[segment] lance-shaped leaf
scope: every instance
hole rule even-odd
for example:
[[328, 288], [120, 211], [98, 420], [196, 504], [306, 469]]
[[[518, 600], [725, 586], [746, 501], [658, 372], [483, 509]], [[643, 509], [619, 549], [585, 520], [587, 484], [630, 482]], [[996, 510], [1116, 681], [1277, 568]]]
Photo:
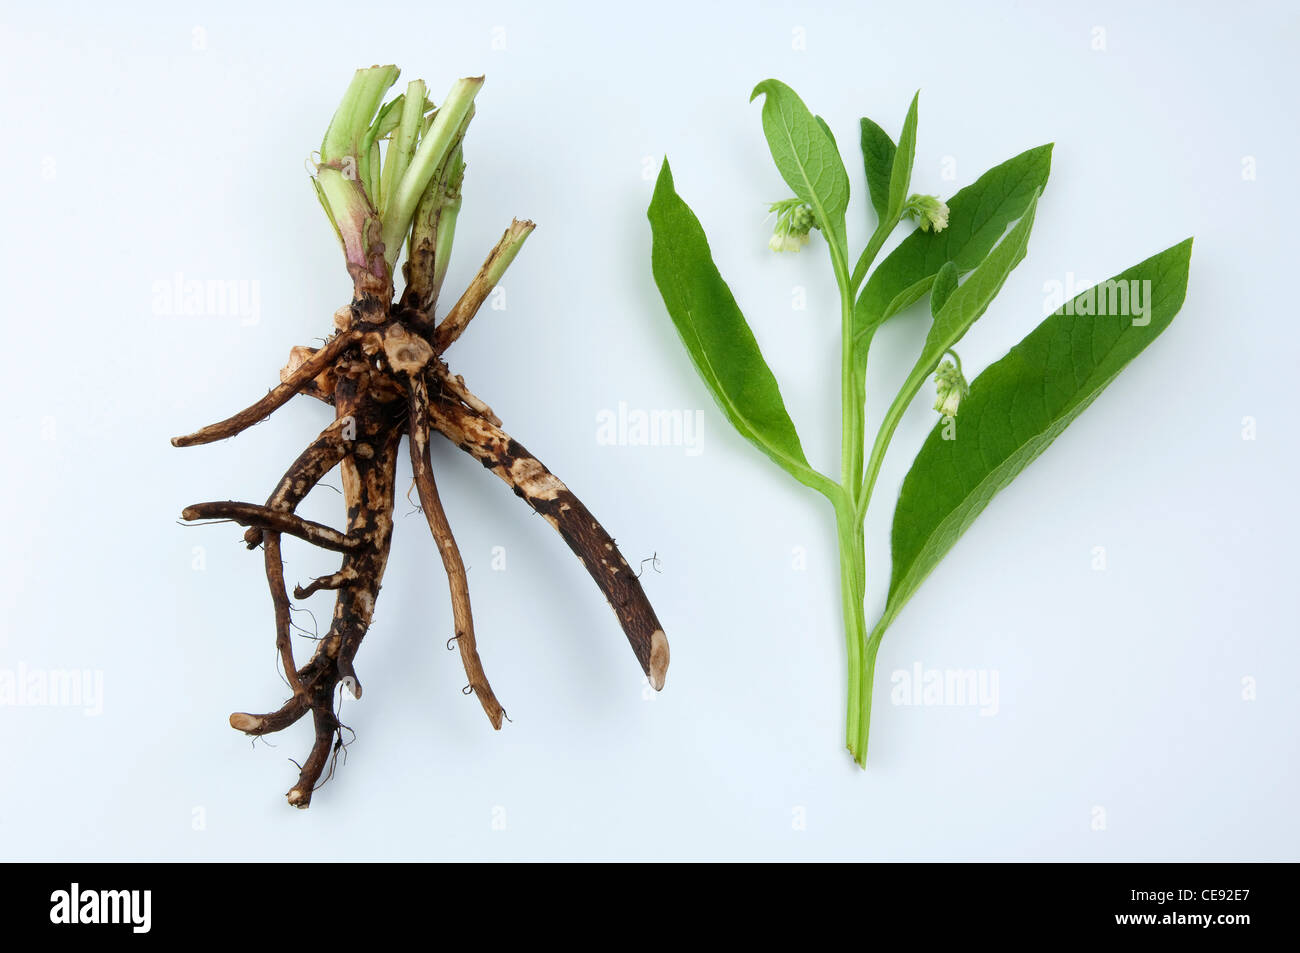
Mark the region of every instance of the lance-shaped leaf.
[[868, 118], [861, 118], [861, 150], [863, 154], [866, 177], [872, 205], [880, 222], [886, 221], [888, 217], [891, 176], [897, 147], [890, 136], [878, 125]]
[[790, 87], [774, 79], [769, 79], [757, 84], [751, 96], [751, 101], [763, 94], [762, 123], [772, 156], [782, 177], [797, 197], [810, 206], [827, 240], [833, 244], [842, 259], [846, 254], [845, 215], [849, 199], [849, 180], [832, 136]]
[[653, 234], [652, 263], [654, 277], [669, 313], [699, 373], [718, 404], [738, 431], [802, 483], [827, 493], [829, 480], [810, 468], [793, 423], [788, 414], [777, 383], [729, 289], [713, 261], [705, 233], [693, 212], [675, 191], [668, 160], [664, 161], [648, 212]]
[[914, 163], [918, 116], [919, 91], [914, 97], [910, 105], [893, 159], [890, 176], [888, 209], [885, 221], [892, 222], [900, 217], [910, 189], [910, 179]]
[[[839, 155], [838, 146], [833, 133], [829, 125], [822, 116], [816, 114], [815, 118], [816, 122], [826, 135], [835, 149], [837, 156]], [[842, 155], [840, 158], [842, 165]]]
[[955, 346], [964, 334], [987, 309], [1000, 290], [1013, 269], [1023, 260], [1035, 217], [1037, 197], [1036, 193], [1017, 224], [988, 256], [974, 270], [966, 281], [956, 288], [949, 287], [956, 277], [954, 263], [947, 263], [938, 273], [944, 277], [943, 302], [935, 316], [917, 365], [934, 365], [946, 350]]
[[948, 199], [949, 224], [942, 232], [916, 230], [879, 264], [865, 284], [856, 304], [854, 322], [858, 336], [910, 305], [930, 290], [935, 275], [946, 262], [953, 261], [964, 275], [987, 256], [1010, 223], [1021, 217], [1032, 196], [1045, 187], [1050, 169], [1052, 145], [1048, 144], [1025, 152], [997, 166]]
[[922, 582], [997, 493], [1038, 456], [1087, 407], [1119, 372], [1168, 326], [1184, 302], [1192, 242], [1191, 238], [1088, 290], [1050, 316], [1000, 360], [977, 377], [960, 407], [954, 439], [944, 439], [942, 421], [930, 434], [902, 485], [892, 527], [893, 570], [883, 622], [887, 627]]
[[942, 310], [951, 296], [958, 286], [959, 270], [953, 261], [946, 262], [936, 275], [931, 293], [931, 307], [932, 317], [937, 319]]

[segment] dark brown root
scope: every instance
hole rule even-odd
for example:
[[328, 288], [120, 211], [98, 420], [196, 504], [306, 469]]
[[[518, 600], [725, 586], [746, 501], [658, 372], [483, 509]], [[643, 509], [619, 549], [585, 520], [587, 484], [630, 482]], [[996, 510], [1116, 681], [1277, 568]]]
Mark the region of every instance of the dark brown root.
[[253, 405], [233, 416], [188, 435], [172, 438], [171, 442], [176, 448], [208, 443], [233, 436], [265, 419], [332, 365], [343, 352], [360, 340], [360, 331], [346, 331], [335, 336], [322, 348], [305, 361], [285, 380]]
[[[662, 688], [668, 663], [667, 640], [638, 582], [611, 539], [582, 503], [533, 456], [500, 429], [498, 419], [437, 356], [464, 328], [491, 289], [490, 271], [512, 233], [508, 231], [470, 289], [436, 330], [421, 317], [413, 332], [387, 315], [379, 293], [360, 290], [352, 306], [335, 316], [341, 332], [319, 350], [296, 348], [279, 386], [256, 404], [232, 418], [172, 442], [181, 447], [229, 437], [263, 419], [297, 392], [331, 402], [337, 419], [292, 463], [264, 505], [231, 501], [199, 503], [182, 511], [184, 520], [227, 519], [249, 527], [244, 537], [251, 548], [263, 544], [266, 574], [275, 612], [277, 654], [293, 694], [278, 710], [264, 714], [234, 713], [231, 726], [255, 737], [283, 730], [312, 712], [315, 741], [287, 800], [305, 808], [344, 743], [334, 701], [340, 685], [361, 697], [354, 659], [370, 626], [391, 545], [397, 455], [402, 435], [407, 434], [417, 492], [448, 576], [456, 643], [470, 682], [466, 689], [477, 695], [494, 728], [506, 717], [488, 682], [477, 650], [465, 567], [437, 492], [428, 439], [434, 428], [489, 467], [556, 528], [584, 564], [610, 602], [644, 671], [656, 689]], [[294, 588], [294, 598], [303, 599], [322, 589], [337, 592], [329, 632], [317, 640], [311, 660], [296, 669], [291, 642], [291, 607], [285, 585], [281, 547], [284, 533], [343, 555], [339, 570]], [[334, 466], [340, 466], [347, 521], [343, 532], [295, 515], [296, 507]]]
[[[350, 441], [343, 437], [344, 421], [336, 420], [320, 434], [295, 461], [286, 472], [266, 503], [268, 509], [292, 513], [307, 495], [331, 469], [340, 462], [350, 449]], [[243, 535], [249, 548], [253, 549], [262, 542], [262, 530], [254, 525]]]
[[[335, 689], [341, 684], [359, 698], [362, 689], [354, 667], [354, 657], [370, 624], [391, 541], [397, 447], [402, 435], [403, 408], [369, 402], [355, 379], [346, 379], [337, 387], [336, 420], [292, 465], [264, 507], [234, 503], [199, 504], [184, 511], [183, 518], [225, 517], [252, 524], [266, 544], [267, 571], [277, 612], [277, 642], [286, 671], [292, 672], [292, 653], [288, 643], [288, 605], [279, 550], [279, 530], [286, 530], [325, 548], [345, 552], [341, 570], [294, 590], [301, 599], [322, 588], [339, 590], [329, 633], [319, 641], [312, 659], [289, 678], [295, 694], [278, 711], [266, 715], [234, 714], [230, 719], [232, 727], [256, 736], [284, 729], [312, 711], [316, 740], [288, 797], [292, 805], [306, 808], [334, 749], [339, 727], [334, 708]], [[302, 519], [290, 513], [318, 480], [340, 462], [348, 520], [346, 534]]]
[[276, 630], [276, 645], [289, 687], [296, 692], [301, 688], [292, 651], [291, 634], [290, 606], [285, 586], [279, 533], [265, 532], [264, 536], [265, 550], [264, 554], [266, 573], [274, 607]]
[[501, 426], [501, 421], [488, 405], [469, 390], [462, 375], [452, 375], [446, 365], [440, 359], [432, 364], [430, 375], [437, 389], [451, 398], [464, 404], [477, 414], [495, 426]]
[[318, 591], [325, 590], [336, 590], [356, 581], [358, 577], [356, 570], [350, 567], [349, 568], [315, 579], [306, 587], [295, 586], [294, 597], [298, 599], [304, 599]]
[[280, 731], [296, 723], [310, 708], [310, 700], [305, 692], [300, 691], [291, 698], [277, 711], [264, 714], [254, 714], [239, 712], [230, 714], [229, 720], [231, 727], [252, 736], [259, 736]]
[[313, 708], [313, 714], [315, 733], [315, 740], [307, 760], [301, 767], [298, 782], [286, 793], [288, 804], [304, 810], [309, 806], [318, 781], [333, 750], [335, 740], [339, 730], [339, 722], [332, 709]]
[[448, 577], [455, 629], [455, 638], [471, 688], [478, 698], [494, 729], [501, 729], [503, 709], [493, 693], [477, 651], [466, 570], [436, 488], [429, 450], [429, 416], [427, 386], [420, 377], [408, 378], [409, 393], [408, 416], [410, 454], [418, 495]]
[[332, 528], [283, 511], [270, 509], [262, 505], [232, 501], [214, 501], [190, 505], [182, 511], [181, 518], [187, 521], [210, 519], [228, 519], [243, 525], [263, 530], [271, 530], [297, 537], [325, 549], [345, 553], [353, 552], [362, 545], [360, 541]]
[[429, 406], [433, 426], [455, 444], [494, 472], [559, 532], [609, 601], [641, 666], [656, 690], [662, 689], [670, 659], [667, 638], [639, 582], [612, 539], [581, 501], [531, 453], [498, 427], [458, 402], [439, 395], [430, 397]]

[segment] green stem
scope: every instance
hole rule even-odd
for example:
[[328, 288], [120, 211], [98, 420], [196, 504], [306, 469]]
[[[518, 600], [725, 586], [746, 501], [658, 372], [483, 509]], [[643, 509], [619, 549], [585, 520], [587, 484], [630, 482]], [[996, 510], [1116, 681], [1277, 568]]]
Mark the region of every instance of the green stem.
[[837, 268], [841, 297], [842, 342], [841, 347], [841, 483], [851, 505], [854, 499], [854, 489], [861, 479], [860, 448], [864, 440], [862, 415], [863, 405], [858, 388], [853, 346], [853, 290], [848, 284], [846, 269]]
[[854, 314], [857, 291], [877, 254], [898, 221], [881, 222], [850, 275], [845, 258], [831, 253], [841, 297], [842, 338], [841, 351], [842, 442], [841, 449], [843, 499], [836, 504], [848, 676], [846, 723], [846, 745], [858, 764], [865, 767], [865, 739], [869, 722], [875, 653], [868, 636], [865, 614], [866, 569], [864, 532], [865, 500], [860, 506], [855, 493], [862, 479], [865, 438], [865, 359], [858, 362], [856, 346], [869, 348], [873, 331], [869, 331], [860, 343], [855, 340]]
[[845, 735], [846, 745], [856, 758], [856, 741], [862, 730], [861, 721], [864, 716], [864, 691], [866, 692], [865, 711], [869, 717], [870, 679], [863, 680], [864, 655], [869, 650], [864, 609], [864, 592], [861, 581], [866, 576], [861, 521], [857, 519], [852, 503], [846, 500], [836, 508], [841, 574], [841, 592], [845, 631], [848, 679]]
[[427, 99], [427, 87], [423, 80], [418, 79], [408, 84], [398, 128], [390, 143], [381, 175], [380, 206], [381, 216], [386, 213], [392, 200], [392, 194], [397, 184], [401, 182], [414, 154], [422, 123]]
[[854, 289], [858, 288], [862, 283], [872, 263], [888, 237], [897, 226], [902, 216], [897, 216], [890, 220], [881, 222], [869, 240], [868, 245], [864, 249], [852, 273], [852, 285]]
[[851, 712], [849, 721], [854, 727], [848, 746], [858, 764], [865, 768], [868, 751], [870, 719], [876, 659], [884, 632], [890, 621], [883, 616], [867, 637], [860, 661], [861, 665], [858, 677], [860, 688], [857, 698], [859, 708], [855, 717]]
[[856, 755], [855, 744], [861, 730], [864, 690], [869, 697], [870, 685], [862, 679], [864, 654], [867, 649], [867, 629], [864, 611], [866, 575], [862, 512], [856, 507], [854, 494], [862, 475], [862, 457], [864, 441], [864, 400], [854, 350], [854, 307], [857, 287], [860, 282], [849, 274], [846, 257], [832, 244], [832, 261], [840, 294], [841, 318], [841, 492], [835, 501], [848, 676], [845, 736], [847, 748]]
[[393, 183], [393, 191], [383, 223], [383, 238], [390, 267], [395, 262], [400, 252], [419, 201], [437, 168], [442, 164], [455, 145], [456, 137], [483, 82], [483, 77], [458, 79], [435, 114], [430, 128], [422, 137], [401, 179]]
[[[873, 682], [876, 659], [884, 633], [892, 621], [892, 615], [887, 611], [866, 636], [860, 635], [861, 648], [856, 655], [856, 665], [850, 671], [850, 707], [847, 720], [849, 732], [848, 746], [858, 764], [865, 767], [868, 745]], [[875, 438], [862, 485], [852, 506], [858, 520], [859, 539], [864, 517], [886, 452], [902, 416], [933, 368], [929, 364], [917, 363], [888, 409]], [[859, 618], [863, 615], [860, 596], [856, 610]], [[860, 632], [865, 632], [865, 621], [858, 623]], [[848, 624], [848, 608], [846, 604], [846, 624]]]
[[[854, 389], [861, 419], [860, 430], [855, 442], [853, 472], [856, 476], [854, 488], [849, 492], [857, 505], [856, 491], [863, 472], [865, 448], [865, 428], [867, 416], [865, 404], [866, 390], [866, 377], [870, 349], [877, 326], [873, 326], [862, 332], [858, 332], [852, 346], [854, 350]], [[865, 504], [858, 509], [865, 520]]]
[[448, 192], [439, 195], [439, 199], [444, 202], [445, 206], [438, 215], [435, 242], [435, 261], [433, 277], [432, 294], [435, 301], [440, 292], [448, 267], [457, 220], [461, 204], [461, 190], [465, 167], [462, 148], [459, 144], [448, 159], [447, 182]]
[[930, 372], [929, 366], [918, 362], [889, 407], [874, 442], [868, 462], [865, 476], [856, 497], [857, 508], [864, 513], [868, 507], [879, 471], [890, 442], [903, 415]]

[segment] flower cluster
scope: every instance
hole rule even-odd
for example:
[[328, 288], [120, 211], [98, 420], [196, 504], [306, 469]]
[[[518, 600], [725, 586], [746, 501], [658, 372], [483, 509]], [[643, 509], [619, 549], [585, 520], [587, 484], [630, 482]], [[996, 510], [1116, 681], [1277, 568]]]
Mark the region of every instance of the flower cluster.
[[812, 209], [798, 198], [790, 198], [771, 204], [768, 212], [777, 214], [777, 222], [772, 236], [769, 241], [769, 249], [778, 252], [797, 252], [808, 243], [810, 230], [817, 226]]
[[948, 226], [949, 208], [938, 196], [914, 194], [907, 199], [902, 212], [903, 216], [917, 221], [921, 230], [939, 232]]
[[951, 361], [945, 360], [937, 369], [934, 380], [937, 386], [934, 410], [946, 417], [956, 417], [961, 402], [969, 392], [969, 387], [961, 371], [959, 363], [955, 364]]

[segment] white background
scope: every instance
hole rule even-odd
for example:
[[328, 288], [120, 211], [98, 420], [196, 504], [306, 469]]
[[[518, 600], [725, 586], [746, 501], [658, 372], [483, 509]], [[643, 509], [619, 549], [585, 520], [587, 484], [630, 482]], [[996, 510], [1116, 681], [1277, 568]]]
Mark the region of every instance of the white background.
[[[10, 5], [0, 31], [6, 357], [0, 378], [7, 420], [0, 668], [102, 672], [102, 715], [56, 706], [0, 706], [0, 854], [12, 858], [482, 858], [1297, 859], [1297, 749], [1295, 172], [1296, 14], [1280, 4], [775, 4], [340, 4]], [[896, 622], [880, 653], [869, 768], [858, 772], [841, 746], [845, 667], [830, 509], [732, 433], [695, 375], [651, 281], [646, 204], [665, 152], [779, 379], [811, 460], [838, 470], [838, 318], [823, 244], [780, 258], [766, 251], [766, 204], [785, 195], [747, 96], [768, 75], [788, 81], [835, 129], [854, 184], [849, 238], [859, 248], [872, 222], [856, 148], [858, 116], [870, 115], [896, 136], [912, 91], [922, 89], [915, 190], [946, 195], [1022, 149], [1055, 140], [1053, 169], [1026, 260], [961, 349], [970, 372], [995, 359], [1042, 318], [1049, 282], [1100, 279], [1195, 234], [1188, 302], [1174, 324], [975, 524]], [[283, 701], [261, 557], [244, 551], [237, 526], [177, 526], [182, 506], [203, 499], [260, 499], [332, 412], [305, 398], [231, 442], [177, 451], [166, 440], [246, 406], [275, 381], [290, 347], [322, 336], [351, 286], [304, 169], [355, 66], [394, 61], [440, 96], [456, 76], [487, 74], [467, 148], [466, 197], [449, 284], [463, 285], [513, 214], [540, 224], [506, 279], [506, 310], [485, 310], [449, 355], [454, 368], [595, 512], [633, 562], [659, 554], [645, 581], [674, 653], [665, 692], [652, 698], [608, 607], [560, 539], [487, 472], [446, 443], [434, 447], [442, 493], [467, 560], [484, 665], [514, 723], [493, 734], [444, 641], [451, 633], [445, 580], [424, 522], [403, 503], [377, 619], [357, 663], [367, 694], [342, 709], [358, 740], [305, 814], [282, 800], [311, 741], [307, 722], [257, 747], [225, 724], [231, 710], [267, 711]], [[918, 664], [998, 673], [999, 711], [890, 705], [889, 674]], [[922, 398], [903, 421], [869, 520], [870, 615], [882, 606], [891, 504], [912, 455], [935, 418]], [[618, 408], [704, 410], [701, 449], [598, 444], [596, 415]], [[260, 318], [159, 313], [154, 288], [183, 278], [257, 282]], [[879, 335], [869, 409], [876, 420], [926, 333], [920, 308]], [[329, 570], [335, 559], [292, 542], [285, 547], [290, 582]], [[339, 526], [340, 497], [321, 488], [302, 512]], [[306, 603], [323, 623], [331, 610], [324, 594]], [[807, 311], [792, 310], [794, 287], [807, 287]], [[492, 547], [505, 547], [507, 570], [491, 569]]]

